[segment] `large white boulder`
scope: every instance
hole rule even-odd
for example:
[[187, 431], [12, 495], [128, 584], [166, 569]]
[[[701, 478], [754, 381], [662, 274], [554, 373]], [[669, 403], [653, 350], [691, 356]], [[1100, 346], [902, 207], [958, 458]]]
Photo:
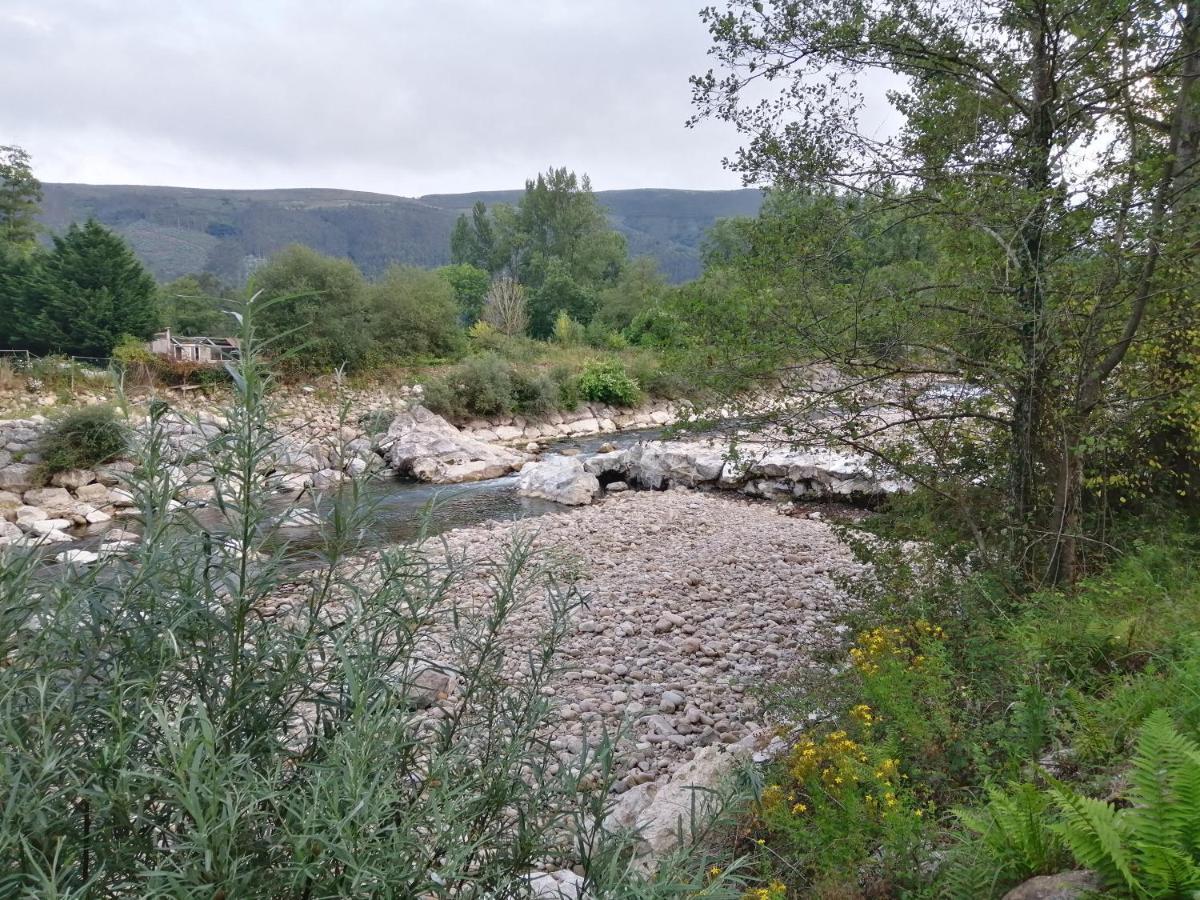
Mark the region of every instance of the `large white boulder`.
[[77, 502], [64, 487], [46, 487], [27, 491], [24, 495], [24, 501], [26, 505], [37, 507], [43, 510], [52, 517], [69, 517], [74, 511]]
[[624, 464], [630, 478], [647, 488], [658, 489], [671, 485], [681, 485], [692, 487], [718, 481], [726, 461], [726, 452], [723, 446], [709, 442], [675, 442], [653, 441], [638, 444], [626, 451]]
[[109, 489], [105, 484], [98, 482], [93, 482], [79, 487], [75, 490], [76, 497], [79, 501], [95, 505], [103, 505], [109, 501]]
[[680, 835], [689, 839], [695, 813], [695, 824], [703, 828], [713, 805], [714, 794], [750, 754], [749, 749], [711, 746], [699, 750], [689, 762], [674, 771], [667, 780], [637, 785], [622, 795], [605, 820], [605, 830], [636, 832], [638, 837], [635, 864], [644, 869], [652, 869], [656, 861], [665, 857], [678, 848]]
[[30, 464], [22, 463], [12, 463], [0, 469], [0, 489], [12, 491], [22, 491], [32, 487], [36, 480], [36, 467]]
[[80, 488], [95, 481], [96, 477], [95, 472], [87, 469], [72, 469], [56, 472], [51, 478], [51, 484], [55, 486], [73, 490]]
[[727, 463], [721, 477], [722, 487], [739, 488], [745, 493], [769, 497], [785, 494], [795, 497], [844, 500], [886, 495], [908, 490], [909, 486], [904, 481], [879, 472], [868, 456], [826, 449], [806, 450], [787, 448], [778, 448], [765, 451], [747, 453], [741, 459]]
[[746, 443], [740, 445], [735, 456], [721, 441], [654, 441], [640, 443], [626, 450], [593, 455], [584, 461], [585, 470], [597, 476], [616, 475], [648, 488], [659, 489], [672, 485], [692, 486], [709, 485], [768, 498], [792, 497], [843, 500], [877, 497], [909, 490], [911, 486], [904, 480], [880, 471], [866, 456], [827, 449], [806, 450], [787, 447], [768, 447]]
[[465, 434], [441, 417], [418, 405], [397, 414], [380, 446], [386, 449], [393, 467], [401, 474], [410, 475], [422, 481], [442, 484], [475, 481], [503, 476], [519, 468], [526, 459], [526, 455], [508, 448], [485, 443]]
[[100, 558], [100, 554], [95, 552], [81, 549], [73, 549], [62, 552], [56, 555], [57, 561], [68, 564], [72, 564], [80, 566], [85, 566], [97, 562]]
[[596, 476], [585, 470], [584, 464], [576, 457], [554, 455], [537, 462], [530, 462], [522, 468], [518, 482], [518, 493], [524, 496], [545, 499], [568, 505], [588, 505], [601, 492], [600, 484]]

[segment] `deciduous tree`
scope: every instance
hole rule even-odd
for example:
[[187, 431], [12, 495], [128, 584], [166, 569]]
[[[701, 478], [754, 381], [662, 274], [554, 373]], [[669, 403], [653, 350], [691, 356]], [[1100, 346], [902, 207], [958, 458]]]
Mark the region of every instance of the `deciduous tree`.
[[522, 334], [528, 325], [528, 305], [525, 287], [511, 277], [501, 275], [491, 283], [485, 302], [482, 320], [503, 333], [510, 336]]
[[[819, 307], [780, 298], [769, 347], [788, 336], [792, 354], [829, 359], [841, 369], [848, 385], [951, 377], [980, 386], [937, 412], [910, 404], [873, 426], [862, 426], [861, 407], [836, 404], [859, 419], [823, 434], [901, 464], [912, 459], [894, 450], [896, 433], [918, 438], [921, 459], [957, 463], [975, 457], [966, 448], [1001, 429], [1007, 434], [1004, 464], [972, 478], [1002, 493], [1007, 502], [1003, 528], [1012, 556], [1031, 577], [1070, 580], [1076, 575], [1087, 446], [1097, 420], [1128, 413], [1131, 399], [1113, 378], [1135, 342], [1149, 338], [1146, 315], [1149, 300], [1161, 287], [1159, 261], [1178, 178], [1194, 184], [1196, 172], [1181, 170], [1180, 100], [1191, 94], [1187, 7], [1125, 0], [1080, 5], [1062, 0], [998, 0], [965, 6], [898, 0], [799, 3], [731, 0], [723, 10], [705, 9], [720, 70], [692, 79], [698, 116], [728, 119], [748, 138], [730, 164], [750, 179], [872, 197], [937, 234], [939, 265], [932, 278], [898, 294], [867, 284], [842, 296], [854, 314], [825, 320]], [[896, 80], [890, 99], [905, 121], [898, 135], [886, 139], [865, 119], [857, 80], [887, 72]], [[909, 336], [905, 364], [861, 341], [860, 322], [883, 312]], [[959, 453], [947, 453], [949, 422], [957, 428]], [[1148, 402], [1152, 392], [1145, 388], [1132, 400]]]
[[28, 247], [34, 243], [38, 230], [36, 219], [42, 197], [41, 185], [32, 173], [29, 154], [18, 146], [0, 146], [0, 244]]
[[353, 371], [367, 364], [372, 346], [365, 281], [352, 261], [325, 256], [304, 246], [292, 245], [271, 258], [251, 279], [250, 289], [276, 302], [265, 306], [259, 317], [259, 324], [273, 351], [286, 357], [287, 366], [306, 371], [330, 371], [342, 365]]
[[459, 309], [453, 289], [448, 281], [436, 273], [410, 266], [393, 266], [388, 269], [380, 279], [368, 288], [369, 330], [374, 346], [375, 358], [381, 361], [420, 356], [446, 357], [460, 352], [465, 341], [459, 322]]

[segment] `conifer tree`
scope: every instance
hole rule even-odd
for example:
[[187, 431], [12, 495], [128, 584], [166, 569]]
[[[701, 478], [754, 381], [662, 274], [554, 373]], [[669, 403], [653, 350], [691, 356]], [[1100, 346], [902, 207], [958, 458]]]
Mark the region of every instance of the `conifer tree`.
[[55, 236], [53, 249], [41, 260], [30, 290], [20, 300], [24, 309], [16, 325], [23, 345], [36, 352], [56, 352], [83, 356], [106, 357], [123, 335], [148, 338], [159, 323], [156, 284], [123, 240], [92, 219], [81, 226], [74, 223], [63, 236]]

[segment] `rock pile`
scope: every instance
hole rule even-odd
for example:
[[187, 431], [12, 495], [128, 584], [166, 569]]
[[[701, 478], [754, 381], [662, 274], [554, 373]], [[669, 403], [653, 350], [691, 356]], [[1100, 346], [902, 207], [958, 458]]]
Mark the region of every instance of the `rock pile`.
[[55, 475], [52, 486], [18, 490], [0, 490], [0, 543], [22, 546], [72, 542], [76, 536], [69, 532], [109, 522], [116, 516], [124, 514], [133, 504], [132, 496], [118, 486], [127, 464], [116, 463], [94, 470], [74, 470]]

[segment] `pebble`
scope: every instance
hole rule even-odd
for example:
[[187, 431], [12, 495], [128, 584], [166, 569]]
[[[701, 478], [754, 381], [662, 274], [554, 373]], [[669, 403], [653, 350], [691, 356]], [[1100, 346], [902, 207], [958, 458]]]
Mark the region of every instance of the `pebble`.
[[[586, 603], [564, 638], [560, 657], [567, 669], [542, 691], [559, 709], [555, 746], [561, 763], [569, 764], [582, 735], [623, 730], [615, 767], [621, 788], [668, 776], [700, 747], [716, 743], [735, 744], [769, 720], [759, 706], [759, 689], [792, 671], [813, 666], [812, 652], [846, 640], [828, 621], [849, 602], [837, 580], [862, 571], [825, 521], [776, 515], [772, 505], [727, 494], [669, 491], [620, 493], [589, 506], [521, 521], [490, 523], [445, 533], [448, 551], [473, 563], [475, 573], [454, 590], [453, 601], [467, 607], [489, 602], [489, 567], [515, 538], [531, 538], [533, 548], [566, 572]], [[547, 608], [522, 614], [505, 635], [508, 675], [518, 678], [539, 633], [550, 622]], [[449, 625], [432, 635], [428, 653], [446, 652]]]

